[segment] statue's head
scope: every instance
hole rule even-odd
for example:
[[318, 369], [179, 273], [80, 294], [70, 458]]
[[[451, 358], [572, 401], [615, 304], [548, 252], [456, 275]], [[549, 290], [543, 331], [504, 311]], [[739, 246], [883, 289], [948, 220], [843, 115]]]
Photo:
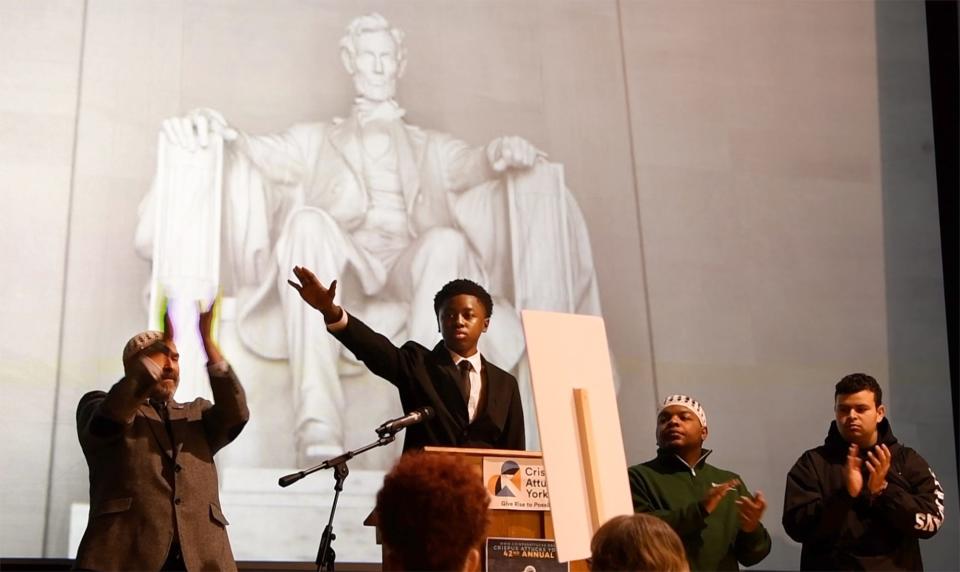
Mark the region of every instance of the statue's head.
[[347, 27], [347, 33], [341, 40], [341, 57], [345, 67], [353, 79], [357, 94], [372, 101], [387, 101], [395, 96], [397, 79], [401, 77], [404, 71], [406, 61], [403, 43], [403, 32], [397, 28], [391, 27], [388, 21], [377, 12], [354, 19]]

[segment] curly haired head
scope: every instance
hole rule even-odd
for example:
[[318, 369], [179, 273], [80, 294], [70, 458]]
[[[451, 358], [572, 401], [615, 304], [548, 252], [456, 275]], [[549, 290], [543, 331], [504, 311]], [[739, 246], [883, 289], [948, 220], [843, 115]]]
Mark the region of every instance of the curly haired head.
[[[489, 498], [479, 474], [461, 459], [452, 456], [414, 452], [403, 455], [394, 468], [386, 475], [383, 486], [377, 496], [377, 512], [385, 553], [384, 570], [462, 570], [473, 549], [478, 549], [487, 527]], [[479, 553], [474, 557], [479, 561]]]
[[480, 285], [468, 279], [460, 278], [451, 281], [444, 285], [436, 294], [434, 300], [434, 315], [438, 314], [441, 308], [446, 301], [458, 295], [470, 295], [476, 297], [479, 302], [483, 305], [486, 311], [486, 317], [491, 318], [493, 309], [493, 301], [491, 295]]
[[841, 395], [850, 395], [865, 390], [873, 392], [875, 404], [878, 408], [882, 403], [882, 390], [876, 379], [869, 375], [864, 373], [855, 373], [844, 376], [835, 386], [835, 399]]
[[683, 545], [677, 534], [663, 520], [648, 514], [634, 514], [614, 517], [598, 529], [591, 542], [591, 569], [597, 571], [637, 571], [690, 572]]

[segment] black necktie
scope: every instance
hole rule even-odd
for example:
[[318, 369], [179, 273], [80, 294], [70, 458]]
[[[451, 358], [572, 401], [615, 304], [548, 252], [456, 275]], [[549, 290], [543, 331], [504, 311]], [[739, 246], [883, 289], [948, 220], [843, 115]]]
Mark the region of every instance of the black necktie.
[[471, 388], [471, 382], [470, 373], [473, 368], [471, 363], [467, 360], [462, 360], [458, 365], [460, 372], [459, 388], [465, 402], [469, 404], [469, 399]]

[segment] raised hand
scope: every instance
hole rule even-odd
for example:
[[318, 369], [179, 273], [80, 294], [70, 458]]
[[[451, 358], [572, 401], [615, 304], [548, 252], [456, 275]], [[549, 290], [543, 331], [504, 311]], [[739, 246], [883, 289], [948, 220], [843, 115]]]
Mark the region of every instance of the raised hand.
[[862, 491], [863, 486], [862, 461], [859, 456], [859, 447], [855, 444], [851, 444], [849, 448], [846, 462], [843, 469], [843, 475], [844, 481], [848, 494], [852, 497], [858, 497]]
[[[148, 357], [142, 351], [130, 359], [123, 362], [125, 379], [135, 380], [133, 393], [139, 398], [146, 396], [154, 387], [161, 378], [164, 369]], [[168, 342], [173, 342], [175, 333], [173, 322], [167, 308], [163, 317], [163, 341]]]
[[867, 484], [868, 492], [872, 495], [878, 495], [886, 486], [886, 477], [891, 465], [891, 454], [888, 447], [884, 444], [880, 444], [867, 454], [867, 459], [866, 463], [869, 475]]
[[208, 364], [215, 364], [225, 360], [224, 359], [217, 344], [213, 338], [212, 331], [212, 325], [217, 301], [216, 298], [205, 312], [201, 304], [198, 320], [198, 327], [202, 343], [208, 360]]
[[152, 383], [157, 377], [145, 361], [139, 355], [123, 362], [124, 372], [124, 377], [135, 381], [138, 393], [144, 392]]
[[735, 488], [739, 483], [739, 479], [733, 479], [719, 484], [714, 484], [707, 492], [701, 503], [708, 514], [712, 513], [717, 507], [725, 495]]
[[216, 299], [206, 311], [203, 311], [199, 303], [200, 309], [198, 321], [198, 326], [201, 339], [205, 341], [211, 338], [212, 324], [213, 320], [214, 308], [216, 304]]
[[742, 496], [735, 502], [738, 506], [738, 516], [741, 529], [746, 532], [754, 532], [759, 525], [761, 517], [765, 511], [767, 504], [761, 491], [758, 491], [753, 497], [747, 496]]
[[169, 315], [169, 309], [166, 309], [163, 318], [164, 326], [163, 330], [164, 334], [164, 339], [169, 340], [174, 340], [175, 334], [174, 330], [173, 323]]
[[326, 323], [334, 323], [342, 317], [342, 309], [333, 302], [336, 294], [337, 280], [333, 281], [327, 289], [308, 268], [297, 266], [292, 269], [294, 274], [299, 281], [299, 284], [291, 280], [287, 281], [290, 286], [297, 290], [303, 300], [322, 313]]

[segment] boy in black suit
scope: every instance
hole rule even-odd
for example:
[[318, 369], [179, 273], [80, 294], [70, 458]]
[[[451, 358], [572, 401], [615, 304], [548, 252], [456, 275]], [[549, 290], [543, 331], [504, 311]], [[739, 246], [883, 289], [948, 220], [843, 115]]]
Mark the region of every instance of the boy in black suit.
[[447, 283], [435, 296], [434, 307], [442, 340], [431, 350], [410, 340], [398, 348], [384, 336], [372, 330], [355, 316], [350, 315], [334, 302], [337, 284], [335, 279], [327, 289], [310, 270], [298, 266], [292, 270], [299, 282], [287, 281], [309, 305], [321, 312], [329, 331], [374, 373], [398, 387], [403, 408], [408, 412], [424, 406], [432, 406], [436, 414], [426, 422], [409, 427], [404, 443], [404, 451], [432, 445], [523, 450], [525, 446], [522, 407], [516, 378], [481, 357], [477, 347], [480, 336], [487, 330], [493, 307], [492, 299], [483, 287], [469, 280], [459, 279]]

